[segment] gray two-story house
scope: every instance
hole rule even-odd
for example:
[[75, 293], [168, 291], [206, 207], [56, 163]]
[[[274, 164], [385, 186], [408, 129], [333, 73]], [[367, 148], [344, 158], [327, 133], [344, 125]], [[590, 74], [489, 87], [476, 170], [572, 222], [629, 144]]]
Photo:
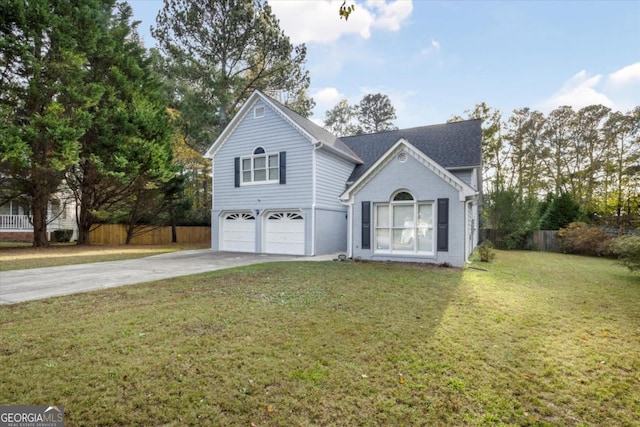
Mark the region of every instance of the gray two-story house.
[[339, 138], [256, 90], [206, 153], [213, 163], [212, 250], [313, 256], [346, 251], [347, 256], [365, 259], [444, 263], [462, 266], [479, 240], [477, 229], [481, 191], [481, 122], [474, 120]]

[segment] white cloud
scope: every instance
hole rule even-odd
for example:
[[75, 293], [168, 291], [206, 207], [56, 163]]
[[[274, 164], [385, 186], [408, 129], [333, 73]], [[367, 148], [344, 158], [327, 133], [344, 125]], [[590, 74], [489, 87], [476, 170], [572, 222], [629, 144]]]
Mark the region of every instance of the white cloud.
[[624, 67], [606, 76], [599, 74], [590, 77], [585, 69], [577, 73], [564, 83], [561, 89], [540, 105], [542, 109], [548, 111], [563, 105], [570, 105], [576, 109], [595, 104], [601, 104], [619, 111], [626, 111], [637, 105], [640, 98], [640, 63], [635, 63]]
[[640, 62], [636, 62], [617, 71], [609, 75], [607, 80], [610, 85], [616, 88], [620, 88], [620, 87], [634, 84], [634, 82], [640, 86]]
[[407, 19], [411, 14], [413, 10], [413, 6], [412, 1], [402, 1], [398, 0], [388, 3], [384, 0], [367, 0], [366, 7], [374, 11], [374, 21], [372, 25], [377, 28], [385, 29], [391, 31], [397, 31], [401, 28], [403, 21]]
[[323, 126], [323, 121], [325, 112], [335, 107], [339, 101], [345, 98], [345, 95], [341, 93], [334, 87], [326, 87], [328, 88], [319, 89], [310, 93], [315, 102], [314, 112], [317, 117], [312, 120], [321, 126]]
[[548, 99], [542, 105], [545, 110], [551, 110], [563, 105], [568, 105], [578, 109], [588, 105], [597, 104], [601, 104], [609, 107], [613, 107], [613, 101], [604, 94], [598, 91], [596, 88], [602, 79], [602, 75], [596, 75], [590, 78], [586, 71], [582, 70], [574, 75], [563, 85], [561, 89]]
[[315, 91], [312, 95], [317, 104], [331, 104], [332, 106], [338, 103], [338, 102], [345, 97], [335, 88], [331, 87], [326, 88]]
[[280, 0], [269, 3], [275, 15], [280, 21], [280, 26], [295, 44], [302, 43], [318, 43], [322, 44], [331, 43], [348, 34], [355, 34], [365, 39], [371, 38], [372, 29], [379, 29], [391, 31], [398, 31], [404, 22], [410, 15], [413, 9], [412, 0], [397, 0], [388, 3], [384, 0], [368, 1], [364, 3], [353, 2], [355, 9], [351, 14], [348, 20], [340, 19], [338, 12], [343, 0], [318, 0], [314, 1], [302, 0]]

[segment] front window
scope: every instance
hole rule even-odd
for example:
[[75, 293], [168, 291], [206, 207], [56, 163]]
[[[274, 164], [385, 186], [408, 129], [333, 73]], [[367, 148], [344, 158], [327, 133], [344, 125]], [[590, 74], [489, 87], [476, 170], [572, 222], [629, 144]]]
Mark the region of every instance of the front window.
[[416, 201], [412, 195], [404, 190], [395, 194], [389, 203], [381, 203], [375, 204], [375, 251], [380, 252], [393, 252], [430, 254], [434, 253], [434, 243], [433, 218], [434, 214], [433, 203]]
[[267, 154], [263, 147], [257, 147], [254, 151], [252, 156], [242, 158], [241, 163], [242, 184], [265, 183], [275, 183], [279, 182], [279, 154]]

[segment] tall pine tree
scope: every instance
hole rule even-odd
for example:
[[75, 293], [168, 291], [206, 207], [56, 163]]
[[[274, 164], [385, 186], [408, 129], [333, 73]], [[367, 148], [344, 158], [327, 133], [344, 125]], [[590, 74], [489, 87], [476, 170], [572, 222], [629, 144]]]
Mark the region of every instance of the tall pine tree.
[[228, 123], [239, 107], [256, 88], [273, 95], [303, 116], [308, 116], [314, 103], [306, 94], [310, 82], [308, 72], [303, 69], [306, 58], [305, 44], [294, 46], [281, 29], [267, 2], [256, 0], [208, 0], [202, 1], [178, 0], [165, 0], [164, 7], [157, 16], [156, 27], [151, 30], [166, 60], [165, 71], [169, 81], [173, 83], [173, 105], [180, 113], [180, 122], [189, 145], [201, 151], [205, 150]]

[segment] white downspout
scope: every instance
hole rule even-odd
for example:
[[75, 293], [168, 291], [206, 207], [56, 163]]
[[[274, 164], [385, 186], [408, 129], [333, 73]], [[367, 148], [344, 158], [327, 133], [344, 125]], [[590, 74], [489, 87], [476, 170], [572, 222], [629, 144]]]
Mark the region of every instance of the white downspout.
[[[214, 160], [215, 159], [211, 158], [211, 244], [210, 249], [213, 250], [214, 246], [214, 240], [215, 236], [214, 229], [214, 200], [215, 200], [214, 195]], [[218, 221], [217, 231], [219, 235], [220, 226]], [[220, 243], [218, 246], [218, 251], [220, 248]]]
[[348, 225], [348, 240], [347, 245], [348, 243], [347, 252], [347, 258], [351, 259], [353, 256], [352, 236], [353, 222], [353, 204], [351, 201], [349, 204]]
[[317, 141], [313, 144], [312, 157], [312, 196], [311, 219], [311, 246], [312, 244], [311, 252], [310, 256], [315, 256], [316, 252], [316, 237], [315, 239], [316, 231], [316, 201], [317, 193], [316, 189], [317, 183], [316, 173], [317, 173], [316, 151], [324, 145], [321, 141]]

